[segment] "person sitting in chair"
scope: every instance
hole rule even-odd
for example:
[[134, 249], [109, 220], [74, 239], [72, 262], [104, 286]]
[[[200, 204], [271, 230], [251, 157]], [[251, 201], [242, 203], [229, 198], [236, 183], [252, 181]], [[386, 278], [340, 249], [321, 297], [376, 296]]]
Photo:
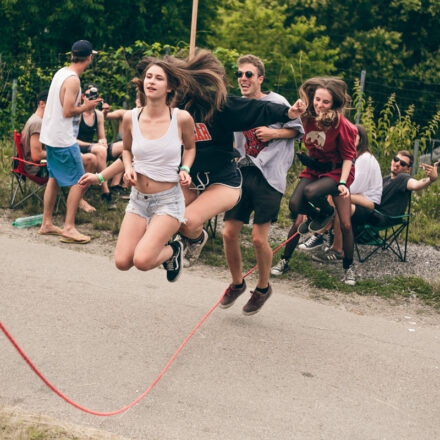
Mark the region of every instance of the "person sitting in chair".
[[405, 150], [398, 152], [391, 162], [391, 173], [383, 178], [383, 187], [381, 200], [380, 204], [376, 204], [370, 201], [365, 202], [363, 206], [359, 205], [355, 205], [355, 210], [351, 220], [354, 227], [358, 225], [369, 224], [377, 226], [384, 226], [392, 223], [388, 216], [400, 216], [404, 214], [409, 204], [411, 192], [422, 190], [437, 180], [438, 176], [438, 161], [434, 165], [420, 164], [420, 168], [423, 168], [427, 177], [418, 180], [411, 177], [410, 174], [414, 159], [412, 154]]
[[[33, 113], [27, 121], [21, 133], [24, 158], [26, 161], [38, 163], [46, 159], [46, 150], [44, 145], [39, 140], [42, 122], [48, 94], [48, 90], [44, 90], [37, 95], [36, 102], [37, 107], [35, 113]], [[41, 167], [33, 165], [24, 162], [24, 169], [28, 174], [40, 177], [47, 175], [47, 171], [46, 167]]]

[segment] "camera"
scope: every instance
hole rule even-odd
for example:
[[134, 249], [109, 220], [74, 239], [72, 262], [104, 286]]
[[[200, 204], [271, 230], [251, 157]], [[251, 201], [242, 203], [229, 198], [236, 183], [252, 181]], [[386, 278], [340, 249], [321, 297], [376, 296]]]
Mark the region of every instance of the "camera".
[[94, 100], [98, 98], [99, 94], [98, 89], [95, 87], [90, 87], [92, 88], [88, 89], [87, 94], [89, 96], [87, 96], [89, 100]]

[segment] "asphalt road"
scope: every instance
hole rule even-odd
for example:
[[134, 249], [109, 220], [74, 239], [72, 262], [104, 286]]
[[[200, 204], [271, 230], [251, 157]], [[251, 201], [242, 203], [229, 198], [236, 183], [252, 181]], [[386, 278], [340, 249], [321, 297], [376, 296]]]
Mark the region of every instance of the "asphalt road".
[[[150, 394], [128, 412], [112, 417], [99, 417], [85, 414], [67, 404], [46, 387], [29, 368], [4, 336], [0, 336], [0, 404], [111, 432], [132, 439], [280, 439], [426, 439], [440, 439], [440, 325], [425, 325], [414, 316], [397, 322], [382, 316], [363, 316], [303, 298], [288, 283], [276, 283], [274, 294], [259, 314], [249, 317], [240, 314], [247, 297], [246, 292], [229, 311], [216, 309], [191, 340]], [[226, 283], [208, 268], [185, 272], [176, 284], [167, 283], [163, 269], [142, 273], [134, 270], [124, 273], [116, 270], [110, 257], [80, 253], [72, 250], [0, 235], [0, 320], [48, 379], [72, 400], [95, 411], [114, 411], [130, 403], [147, 389], [188, 334], [220, 297]]]

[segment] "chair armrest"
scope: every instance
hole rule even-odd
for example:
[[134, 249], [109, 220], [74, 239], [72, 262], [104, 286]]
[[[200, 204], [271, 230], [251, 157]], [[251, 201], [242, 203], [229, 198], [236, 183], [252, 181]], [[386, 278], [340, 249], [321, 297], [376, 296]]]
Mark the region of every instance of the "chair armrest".
[[10, 159], [16, 160], [22, 163], [25, 163], [30, 165], [42, 167], [46, 167], [47, 165], [47, 163], [38, 163], [27, 161], [18, 157], [13, 157]]

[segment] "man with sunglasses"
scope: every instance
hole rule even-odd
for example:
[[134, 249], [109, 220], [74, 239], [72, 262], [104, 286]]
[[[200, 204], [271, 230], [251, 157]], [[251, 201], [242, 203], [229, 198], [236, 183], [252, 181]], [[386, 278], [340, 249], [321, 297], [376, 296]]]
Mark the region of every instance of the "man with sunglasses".
[[[286, 177], [294, 156], [294, 139], [300, 139], [304, 133], [300, 118], [283, 124], [279, 123], [266, 127], [257, 127], [248, 131], [235, 133], [235, 146], [239, 154], [238, 165], [243, 176], [241, 200], [233, 208], [225, 213], [223, 235], [225, 254], [232, 277], [232, 281], [223, 298], [220, 307], [225, 308], [232, 306], [235, 301], [247, 288], [242, 275], [242, 266], [239, 236], [242, 226], [249, 223], [251, 213], [254, 212], [252, 238], [259, 270], [259, 276], [256, 289], [251, 292], [251, 297], [243, 308], [243, 314], [250, 315], [257, 313], [272, 293], [269, 278], [272, 259], [272, 251], [268, 241], [268, 235], [271, 223], [277, 220], [281, 199], [286, 187]], [[253, 55], [245, 55], [238, 59], [238, 70], [235, 75], [243, 97], [289, 105], [285, 98], [273, 92], [263, 93], [261, 87], [265, 72], [264, 65], [260, 59]]]
[[[353, 226], [365, 224], [371, 224], [381, 226], [386, 225], [388, 221], [387, 216], [399, 216], [404, 214], [408, 205], [412, 191], [419, 191], [425, 188], [437, 180], [438, 176], [438, 161], [434, 165], [422, 164], [419, 166], [424, 169], [427, 177], [418, 180], [411, 177], [410, 173], [413, 162], [413, 155], [405, 149], [398, 152], [391, 162], [391, 174], [383, 178], [383, 186], [381, 204], [376, 204], [366, 199], [360, 204], [354, 205], [354, 213], [352, 217], [352, 222]], [[373, 210], [375, 209], [382, 214], [379, 214]]]

